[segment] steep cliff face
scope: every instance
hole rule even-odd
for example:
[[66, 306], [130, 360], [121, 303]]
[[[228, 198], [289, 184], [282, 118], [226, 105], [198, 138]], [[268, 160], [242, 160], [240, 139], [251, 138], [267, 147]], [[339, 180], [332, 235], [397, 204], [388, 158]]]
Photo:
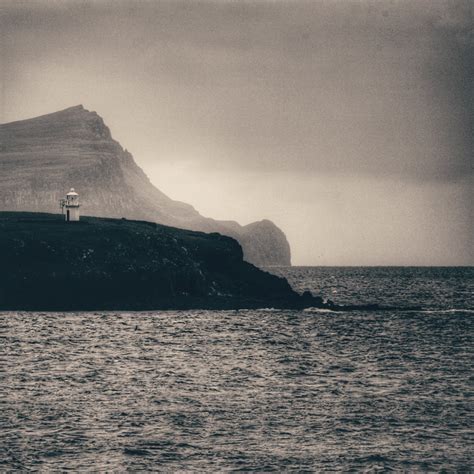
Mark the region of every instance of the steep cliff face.
[[285, 236], [279, 228], [269, 221], [256, 222], [244, 227], [233, 221], [218, 221], [201, 216], [191, 205], [172, 200], [154, 186], [142, 170], [135, 162], [131, 154], [112, 138], [110, 131], [98, 113], [88, 111], [80, 105], [50, 114], [31, 119], [0, 125], [0, 210], [15, 211], [57, 212], [59, 200], [70, 187], [75, 187], [81, 195], [81, 214], [105, 217], [123, 217], [150, 221], [186, 229], [208, 232], [216, 232], [233, 237], [241, 244], [246, 260], [257, 265], [290, 265], [290, 248]]

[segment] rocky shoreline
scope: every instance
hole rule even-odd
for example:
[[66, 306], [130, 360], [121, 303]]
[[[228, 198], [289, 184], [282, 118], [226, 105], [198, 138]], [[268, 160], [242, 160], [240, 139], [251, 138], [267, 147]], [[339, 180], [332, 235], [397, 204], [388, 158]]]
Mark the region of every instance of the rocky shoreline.
[[293, 290], [286, 279], [266, 272], [243, 260], [242, 249], [236, 240], [216, 233], [208, 234], [169, 227], [144, 221], [88, 217], [82, 217], [79, 222], [65, 223], [62, 215], [36, 213], [0, 212], [0, 310], [30, 310], [51, 311], [84, 310], [248, 309], [265, 308], [292, 309], [319, 308], [335, 311], [392, 309], [373, 305], [342, 306], [305, 292], [301, 295]]

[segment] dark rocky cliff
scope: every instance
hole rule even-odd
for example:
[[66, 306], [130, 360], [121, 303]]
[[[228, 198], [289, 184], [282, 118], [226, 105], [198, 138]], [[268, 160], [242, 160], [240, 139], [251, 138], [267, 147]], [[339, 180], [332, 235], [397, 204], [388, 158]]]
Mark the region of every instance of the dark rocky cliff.
[[209, 234], [174, 228], [148, 222], [86, 217], [79, 222], [65, 223], [61, 215], [34, 213], [0, 212], [0, 309], [63, 310], [124, 309], [248, 308], [267, 307], [295, 308], [321, 304], [321, 299], [301, 296], [294, 292], [286, 280], [263, 271], [243, 260], [242, 249], [234, 239], [215, 233]]
[[285, 309], [320, 308], [333, 311], [419, 309], [386, 307], [375, 305], [339, 305], [304, 292], [301, 296], [292, 289], [286, 279], [266, 272], [243, 260], [242, 248], [235, 240], [217, 233], [209, 234], [165, 226], [151, 222], [104, 218], [84, 217], [78, 222], [66, 223], [62, 215], [37, 213], [0, 212], [0, 310], [120, 310], [175, 309], [234, 309], [271, 307]]
[[232, 221], [218, 221], [201, 216], [191, 205], [172, 200], [152, 185], [143, 171], [135, 162], [131, 154], [112, 138], [110, 131], [97, 113], [87, 111], [81, 105], [61, 111], [31, 119], [0, 125], [0, 210], [15, 211], [57, 212], [59, 200], [70, 187], [75, 187], [81, 195], [81, 214], [108, 217], [123, 217], [150, 221], [181, 228], [207, 232], [216, 232], [233, 237], [242, 245], [245, 260], [260, 266], [290, 265], [290, 247], [283, 232], [271, 222], [266, 220], [242, 226]]

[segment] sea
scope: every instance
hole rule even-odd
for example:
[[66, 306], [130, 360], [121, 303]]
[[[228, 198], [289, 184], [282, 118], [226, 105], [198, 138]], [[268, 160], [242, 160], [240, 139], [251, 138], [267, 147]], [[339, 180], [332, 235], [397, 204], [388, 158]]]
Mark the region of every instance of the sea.
[[[51, 313], [29, 312], [0, 312], [0, 471], [206, 471], [292, 471], [303, 472], [326, 471], [420, 471], [473, 472], [473, 360], [474, 268], [320, 267], [271, 268], [271, 272], [286, 276], [298, 291], [308, 290], [339, 303], [377, 303], [401, 308], [397, 310], [336, 312], [313, 309], [300, 311], [272, 309], [228, 311], [86, 312]], [[420, 310], [403, 310], [410, 306], [421, 306]]]

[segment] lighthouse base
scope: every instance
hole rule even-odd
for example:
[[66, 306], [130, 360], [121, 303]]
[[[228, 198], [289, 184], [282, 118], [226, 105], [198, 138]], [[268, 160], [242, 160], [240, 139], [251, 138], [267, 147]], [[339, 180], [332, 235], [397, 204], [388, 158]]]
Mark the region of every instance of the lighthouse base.
[[65, 221], [68, 222], [72, 222], [76, 221], [76, 222], [80, 220], [79, 208], [77, 207], [66, 208], [65, 217]]

